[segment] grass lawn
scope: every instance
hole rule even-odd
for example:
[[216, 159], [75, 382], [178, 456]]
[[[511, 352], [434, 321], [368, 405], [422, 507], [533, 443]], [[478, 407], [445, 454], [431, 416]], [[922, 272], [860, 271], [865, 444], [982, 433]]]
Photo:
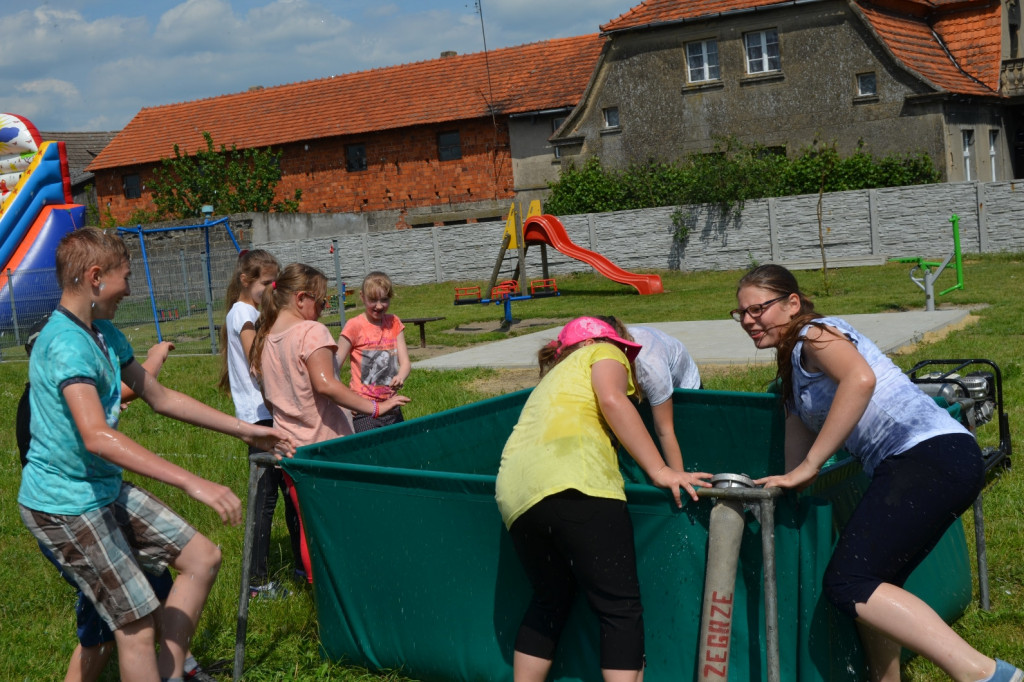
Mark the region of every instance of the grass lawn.
[[[13, 428], [0, 430], [0, 638], [0, 680], [48, 680], [61, 679], [74, 644], [74, 593], [42, 557], [17, 515], [16, 498], [20, 474]], [[1017, 448], [1024, 446], [1024, 310], [1024, 253], [965, 257], [966, 289], [939, 298], [938, 305], [971, 306], [978, 321], [933, 342], [925, 342], [895, 359], [904, 369], [925, 358], [988, 358], [1003, 370], [1005, 400]], [[637, 297], [632, 289], [591, 274], [557, 278], [563, 296], [512, 304], [515, 317], [563, 320], [582, 314], [614, 314], [631, 323], [725, 318], [735, 304], [734, 291], [740, 272], [662, 273], [666, 294]], [[987, 489], [984, 498], [992, 610], [981, 612], [974, 603], [955, 627], [969, 642], [988, 654], [1024, 665], [1024, 567], [1019, 558], [1024, 545], [1024, 471], [1017, 465]], [[311, 592], [298, 587], [293, 598], [274, 602], [254, 602], [250, 614], [245, 680], [399, 680], [400, 674], [381, 675], [319, 659], [316, 615]], [[224, 549], [225, 562], [192, 645], [201, 662], [225, 661], [220, 677], [230, 680], [243, 529], [222, 526], [214, 513], [174, 489], [147, 481], [142, 482]], [[130, 406], [121, 419], [122, 429], [154, 451], [210, 479], [227, 484], [244, 500], [247, 477], [246, 447], [238, 441], [156, 416], [141, 402]], [[905, 264], [835, 270], [826, 284], [818, 270], [796, 273], [821, 312], [838, 315], [924, 309], [924, 293], [908, 280]], [[453, 306], [454, 287], [480, 282], [399, 287], [391, 311], [406, 317], [445, 316], [427, 327], [429, 344], [456, 348], [506, 337], [504, 333], [449, 333], [457, 327], [501, 318], [501, 306]], [[413, 371], [403, 392], [414, 399], [404, 411], [412, 419], [486, 397], [489, 386], [501, 385], [502, 372], [476, 369], [445, 372]], [[162, 382], [230, 413], [231, 398], [215, 390], [219, 358], [172, 355], [165, 366]], [[709, 389], [761, 391], [773, 377], [771, 367], [702, 367], [705, 385]], [[28, 372], [25, 362], [0, 363], [0, 421], [13, 426], [15, 409]], [[288, 542], [281, 512], [277, 514], [272, 550], [271, 569], [288, 572]], [[945, 678], [928, 662], [916, 658], [906, 665], [903, 678], [920, 682]], [[139, 329], [132, 340], [141, 356], [151, 340]], [[995, 441], [995, 424], [989, 424], [978, 435], [985, 445]], [[414, 360], [418, 352], [418, 331], [410, 325], [408, 336]], [[947, 272], [936, 285], [937, 292], [953, 284]], [[104, 679], [116, 680], [116, 668], [110, 665]], [[969, 513], [965, 519], [969, 539], [974, 534]]]

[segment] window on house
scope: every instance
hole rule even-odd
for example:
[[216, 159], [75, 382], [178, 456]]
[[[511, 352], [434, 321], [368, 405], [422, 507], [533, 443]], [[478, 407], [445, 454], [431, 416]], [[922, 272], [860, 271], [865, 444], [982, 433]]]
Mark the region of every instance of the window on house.
[[130, 174], [122, 176], [123, 189], [124, 195], [126, 199], [136, 199], [141, 198], [141, 182], [139, 174]]
[[347, 171], [354, 172], [367, 170], [367, 157], [364, 143], [345, 145], [346, 165]]
[[620, 126], [619, 111], [617, 107], [611, 107], [603, 109], [604, 128], [616, 128]]
[[747, 59], [747, 74], [755, 74], [778, 71], [780, 70], [780, 58], [778, 36], [777, 30], [771, 29], [769, 30], [747, 33], [744, 37]]
[[991, 179], [993, 182], [997, 181], [997, 153], [999, 132], [996, 130], [991, 130], [989, 133], [989, 153], [990, 159]]
[[700, 82], [720, 79], [717, 42], [713, 39], [706, 40], [688, 43], [686, 47], [688, 72], [688, 82]]
[[963, 156], [965, 172], [965, 181], [973, 181], [971, 169], [972, 161], [972, 149], [974, 145], [974, 130], [962, 130], [962, 138]]
[[[556, 132], [564, 123], [567, 117], [557, 117], [552, 120], [552, 133]], [[555, 159], [561, 157], [561, 150], [559, 146], [555, 145], [553, 149]]]
[[775, 157], [786, 157], [787, 153], [785, 145], [777, 145], [773, 146], [765, 146], [756, 150], [756, 154], [757, 158], [763, 159]]
[[858, 96], [877, 96], [877, 81], [875, 72], [857, 74], [857, 88]]
[[444, 161], [461, 159], [462, 157], [460, 138], [460, 134], [457, 130], [456, 131], [443, 132], [438, 135], [438, 150], [439, 160]]

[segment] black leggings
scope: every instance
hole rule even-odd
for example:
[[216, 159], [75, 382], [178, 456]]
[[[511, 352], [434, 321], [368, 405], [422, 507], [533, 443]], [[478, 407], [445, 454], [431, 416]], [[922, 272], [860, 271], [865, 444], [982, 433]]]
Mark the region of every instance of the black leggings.
[[946, 531], [973, 502], [984, 485], [984, 472], [980, 448], [972, 436], [965, 434], [950, 434], [929, 439], [900, 454], [888, 458], [878, 465], [868, 488], [842, 532], [824, 576], [823, 586], [826, 597], [843, 612], [856, 619], [855, 604], [866, 602], [880, 584], [887, 583], [902, 587], [908, 577], [934, 547]]
[[[267, 583], [269, 577], [268, 564], [273, 521], [279, 489], [283, 500], [286, 525], [289, 535], [294, 569], [303, 569], [300, 546], [300, 530], [298, 514], [287, 491], [282, 469], [276, 467], [267, 467], [258, 481], [256, 495], [256, 507], [252, 523], [254, 528], [250, 581], [254, 585], [261, 585]], [[262, 420], [256, 423], [263, 426], [272, 426], [272, 420]], [[262, 451], [250, 446], [249, 454]]]
[[632, 524], [624, 501], [587, 496], [575, 490], [568, 490], [543, 499], [514, 522], [510, 530], [515, 549], [533, 588], [533, 596], [519, 628], [514, 648], [519, 652], [552, 661], [561, 632], [570, 613], [577, 586], [581, 586], [600, 622], [601, 668], [612, 670], [641, 670], [644, 666], [644, 628], [637, 573]]

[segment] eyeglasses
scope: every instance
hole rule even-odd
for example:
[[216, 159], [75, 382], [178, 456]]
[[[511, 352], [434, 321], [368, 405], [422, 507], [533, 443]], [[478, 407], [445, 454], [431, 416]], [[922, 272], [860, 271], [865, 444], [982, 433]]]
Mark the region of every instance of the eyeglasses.
[[329, 298], [327, 297], [317, 298], [309, 292], [302, 292], [308, 297], [314, 300], [315, 304], [319, 305], [319, 307], [326, 309], [329, 305]]
[[738, 308], [730, 311], [730, 314], [735, 321], [739, 322], [743, 321], [744, 315], [748, 314], [753, 318], [759, 318], [767, 308], [777, 302], [787, 298], [791, 294], [785, 294], [776, 298], [757, 304], [753, 304], [744, 308]]

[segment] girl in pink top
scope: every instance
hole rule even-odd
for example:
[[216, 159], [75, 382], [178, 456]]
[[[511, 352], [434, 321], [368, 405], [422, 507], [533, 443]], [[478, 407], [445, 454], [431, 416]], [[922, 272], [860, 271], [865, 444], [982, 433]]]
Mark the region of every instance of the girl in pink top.
[[[285, 267], [263, 295], [261, 305], [261, 322], [250, 351], [250, 365], [261, 385], [266, 402], [271, 410], [275, 426], [291, 436], [297, 447], [352, 434], [353, 428], [349, 411], [375, 416], [409, 402], [408, 396], [393, 395], [380, 403], [361, 396], [343, 384], [338, 377], [338, 348], [328, 328], [318, 320], [327, 304], [327, 278], [322, 272], [308, 265], [293, 263]], [[303, 540], [303, 558], [307, 573], [311, 577], [306, 546]]]
[[[411, 364], [404, 335], [404, 326], [397, 316], [387, 313], [394, 293], [393, 284], [385, 272], [373, 271], [364, 278], [360, 294], [365, 309], [363, 313], [348, 320], [338, 339], [339, 357], [351, 356], [351, 389], [373, 401], [385, 401], [401, 389], [411, 370]], [[400, 406], [390, 410], [380, 409], [380, 415], [356, 414], [354, 418], [355, 432], [361, 432], [382, 426], [398, 423], [404, 420]]]

